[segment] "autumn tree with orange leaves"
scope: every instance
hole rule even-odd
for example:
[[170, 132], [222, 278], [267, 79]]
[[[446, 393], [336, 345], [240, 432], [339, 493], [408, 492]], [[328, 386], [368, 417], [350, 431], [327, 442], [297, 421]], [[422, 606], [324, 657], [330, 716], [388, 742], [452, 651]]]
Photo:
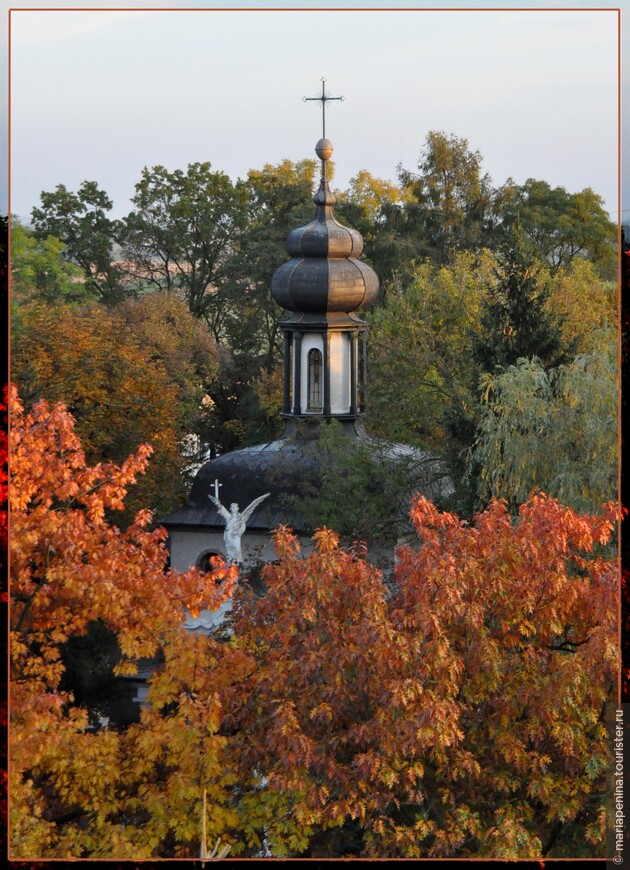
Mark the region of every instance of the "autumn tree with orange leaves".
[[[26, 414], [15, 391], [11, 398], [11, 542], [10, 844], [12, 857], [21, 860], [45, 857], [150, 857], [166, 847], [173, 854], [199, 854], [199, 821], [204, 787], [217, 807], [216, 824], [225, 825], [219, 808], [229, 781], [218, 759], [224, 741], [217, 735], [220, 707], [209, 664], [212, 655], [220, 656], [209, 639], [194, 639], [181, 628], [186, 610], [214, 609], [234, 590], [235, 570], [218, 563], [211, 574], [166, 570], [165, 530], [150, 530], [150, 511], [140, 511], [124, 533], [105, 518], [110, 511], [121, 511], [127, 488], [146, 468], [151, 450], [146, 444], [119, 466], [109, 462], [88, 467], [72, 418], [63, 406], [39, 402]], [[152, 705], [138, 724], [124, 734], [111, 730], [87, 732], [88, 711], [73, 704], [72, 692], [60, 690], [63, 668], [60, 649], [69, 639], [82, 635], [97, 620], [115, 634], [121, 653], [118, 674], [133, 674], [138, 658], [164, 658], [164, 665], [152, 683]], [[197, 657], [203, 656], [204, 672], [195, 678]], [[151, 810], [156, 800], [166, 818]]]
[[[206, 832], [210, 844], [219, 838], [233, 856], [342, 857], [460, 857], [531, 858], [604, 855], [606, 764], [605, 704], [615, 698], [617, 671], [616, 565], [608, 552], [616, 514], [611, 504], [598, 516], [582, 515], [541, 494], [531, 496], [515, 519], [496, 501], [470, 526], [419, 497], [411, 511], [418, 542], [399, 549], [393, 584], [386, 584], [361, 547], [344, 551], [335, 532], [320, 529], [308, 554], [287, 529], [276, 532], [278, 560], [262, 570], [267, 593], [258, 598], [242, 583], [235, 594], [234, 633], [228, 643], [183, 632], [184, 609], [214, 608], [234, 591], [234, 571], [218, 563], [211, 575], [167, 571], [163, 530], [149, 530], [149, 512], [140, 512], [124, 533], [106, 518], [122, 506], [126, 488], [148, 463], [146, 446], [119, 466], [107, 462], [90, 468], [65, 408], [40, 402], [27, 414], [14, 394], [11, 403], [12, 432], [10, 847], [13, 859], [198, 857], [203, 796], [207, 798]], [[124, 730], [87, 731], [88, 714], [62, 686], [62, 646], [98, 620], [115, 634], [121, 653], [118, 673], [130, 673], [139, 657], [162, 658], [139, 722]]]
[[615, 516], [611, 505], [600, 516], [580, 515], [539, 493], [526, 501], [516, 522], [497, 501], [470, 526], [419, 497], [411, 513], [419, 544], [399, 549], [394, 594], [389, 598], [379, 572], [360, 553], [343, 551], [333, 531], [317, 532], [314, 553], [301, 554], [297, 540], [285, 529], [276, 534], [279, 561], [263, 570], [269, 593], [261, 599], [239, 592], [235, 637], [256, 664], [244, 686], [228, 691], [225, 708], [233, 727], [242, 780], [258, 788], [258, 800], [248, 802], [242, 829], [253, 843], [263, 823], [272, 855], [313, 857], [484, 857], [603, 856], [606, 783], [605, 702], [615, 698], [617, 666], [616, 569], [602, 548], [610, 541]]
[[22, 310], [12, 349], [12, 373], [27, 407], [39, 399], [64, 402], [75, 418], [77, 432], [89, 462], [112, 461], [120, 463], [143, 442], [151, 443], [154, 458], [147, 470], [133, 487], [126, 500], [126, 510], [119, 523], [127, 522], [141, 508], [152, 508], [161, 517], [180, 503], [186, 493], [182, 473], [186, 463], [181, 450], [181, 439], [194, 430], [200, 416], [204, 380], [211, 378], [217, 368], [216, 347], [206, 328], [190, 315], [183, 301], [159, 293], [109, 310], [95, 303], [78, 307], [33, 305]]

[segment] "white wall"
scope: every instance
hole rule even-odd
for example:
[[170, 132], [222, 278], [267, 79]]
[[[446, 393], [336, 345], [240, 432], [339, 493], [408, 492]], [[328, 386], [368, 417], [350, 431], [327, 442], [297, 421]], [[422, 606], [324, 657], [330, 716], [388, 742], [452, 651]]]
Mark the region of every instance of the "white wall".
[[332, 332], [330, 338], [330, 373], [331, 395], [331, 413], [349, 413], [350, 407], [350, 346], [349, 337], [346, 333]]
[[[311, 349], [319, 349], [323, 356], [323, 339], [322, 335], [316, 334], [305, 334], [302, 339], [301, 354], [301, 413], [312, 413], [316, 414], [322, 412], [313, 411], [309, 412], [307, 409], [308, 399], [308, 354]], [[322, 384], [322, 396], [323, 394], [323, 382]], [[322, 369], [322, 379], [323, 377], [323, 367]]]
[[[225, 558], [226, 552], [222, 530], [185, 530], [175, 529], [170, 531], [171, 553], [171, 564], [173, 568], [184, 571], [197, 564], [202, 555], [209, 551], [216, 552]], [[260, 532], [252, 532], [246, 531], [242, 538], [242, 549], [244, 562], [250, 564], [261, 560], [268, 561], [275, 559], [275, 551], [270, 535]]]
[[[348, 334], [339, 332], [331, 332], [330, 337], [330, 397], [331, 413], [336, 414], [344, 414], [349, 413], [350, 407], [350, 338]], [[307, 334], [303, 336], [301, 348], [301, 413], [321, 413], [307, 411], [308, 395], [308, 354], [311, 349], [319, 349], [323, 357], [323, 336], [319, 334]], [[292, 408], [294, 403], [294, 397], [292, 397]]]

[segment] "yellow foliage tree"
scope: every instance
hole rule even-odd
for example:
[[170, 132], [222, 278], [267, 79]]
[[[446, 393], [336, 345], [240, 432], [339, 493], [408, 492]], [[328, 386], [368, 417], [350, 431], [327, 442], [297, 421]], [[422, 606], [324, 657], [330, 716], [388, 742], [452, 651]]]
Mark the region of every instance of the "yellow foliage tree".
[[165, 360], [143, 336], [128, 324], [132, 313], [105, 309], [95, 303], [81, 308], [36, 306], [22, 313], [22, 329], [14, 344], [12, 359], [12, 372], [25, 402], [30, 404], [38, 399], [64, 402], [76, 420], [76, 430], [89, 462], [110, 461], [121, 462], [142, 443], [149, 442], [154, 450], [151, 468], [128, 498], [126, 519], [142, 507], [149, 507], [161, 515], [171, 509], [183, 496], [182, 465], [179, 442], [183, 434], [178, 401], [182, 388], [166, 368]]
[[[170, 854], [198, 854], [203, 787], [217, 805], [213, 835], [221, 833], [226, 820], [220, 808], [229, 780], [219, 760], [222, 742], [216, 734], [221, 711], [209, 666], [211, 640], [191, 636], [181, 627], [187, 610], [215, 609], [233, 591], [236, 570], [218, 561], [209, 575], [194, 569], [184, 573], [166, 569], [165, 529], [150, 530], [150, 511], [139, 511], [125, 532], [108, 521], [107, 513], [122, 509], [127, 487], [146, 469], [151, 449], [145, 444], [119, 466], [108, 462], [90, 467], [65, 407], [39, 402], [26, 414], [16, 392], [11, 396], [11, 611], [10, 846], [13, 859], [104, 857], [149, 857], [167, 847]], [[107, 729], [92, 733], [88, 728], [88, 711], [73, 704], [72, 692], [60, 690], [63, 667], [60, 648], [68, 640], [83, 634], [97, 620], [115, 634], [121, 653], [118, 674], [133, 674], [137, 659], [163, 657], [165, 665], [153, 678], [151, 704], [138, 725], [124, 733]], [[205, 672], [196, 678], [195, 660], [204, 646]], [[184, 756], [188, 765], [173, 775]], [[187, 814], [196, 819], [197, 828], [186, 822]]]

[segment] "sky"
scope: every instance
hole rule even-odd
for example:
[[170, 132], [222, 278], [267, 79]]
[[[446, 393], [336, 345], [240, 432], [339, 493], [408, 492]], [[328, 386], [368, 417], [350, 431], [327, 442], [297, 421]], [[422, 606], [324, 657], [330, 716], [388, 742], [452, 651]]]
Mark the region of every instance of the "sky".
[[67, 11], [14, 9], [11, 15], [11, 211], [27, 221], [42, 192], [62, 183], [73, 191], [86, 179], [96, 181], [114, 201], [113, 217], [125, 215], [143, 167], [160, 164], [173, 171], [204, 160], [236, 179], [265, 164], [310, 157], [322, 130], [320, 105], [301, 100], [318, 93], [324, 76], [329, 94], [346, 98], [327, 108], [327, 134], [334, 144], [335, 186], [342, 188], [363, 168], [380, 178], [396, 181], [398, 164], [415, 171], [428, 131], [438, 130], [467, 139], [471, 149], [478, 150], [495, 185], [534, 177], [574, 192], [591, 186], [616, 221], [618, 210], [617, 15], [615, 11], [547, 8], [476, 11], [469, 9], [342, 10], [220, 11], [213, 9], [123, 9], [119, 0], [118, 10], [72, 9]]

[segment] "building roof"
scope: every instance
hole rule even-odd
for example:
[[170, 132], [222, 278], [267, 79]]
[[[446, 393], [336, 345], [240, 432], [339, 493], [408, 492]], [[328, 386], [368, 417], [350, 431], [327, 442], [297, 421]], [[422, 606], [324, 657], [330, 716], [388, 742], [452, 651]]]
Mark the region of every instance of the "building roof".
[[[316, 206], [315, 216], [307, 225], [292, 230], [285, 245], [292, 258], [275, 270], [271, 282], [271, 294], [285, 310], [304, 313], [351, 312], [368, 307], [377, 297], [379, 286], [378, 277], [371, 267], [358, 259], [362, 251], [363, 241], [359, 232], [340, 223], [333, 211], [335, 200], [323, 171], [320, 186], [313, 199]], [[328, 140], [320, 140], [318, 147], [325, 141], [330, 148], [316, 151], [321, 156], [323, 166], [332, 153], [332, 146]]]
[[[256, 498], [266, 493], [271, 494], [253, 513], [247, 524], [248, 531], [267, 531], [284, 524], [299, 532], [309, 531], [299, 509], [300, 495], [316, 493], [321, 484], [321, 476], [327, 460], [319, 441], [317, 424], [297, 427], [290, 421], [283, 436], [274, 441], [233, 451], [205, 463], [196, 475], [189, 498], [182, 508], [160, 520], [165, 527], [198, 527], [223, 529], [225, 524], [209, 497], [215, 493], [215, 479], [219, 484], [219, 500], [226, 507], [235, 502], [242, 511]], [[344, 427], [347, 436], [364, 445], [381, 458], [393, 462], [412, 459], [416, 468], [423, 471], [422, 480], [413, 479], [409, 484], [418, 485], [426, 496], [433, 499], [453, 493], [453, 486], [443, 465], [431, 454], [406, 445], [389, 442], [369, 436], [360, 423], [346, 423]]]
[[215, 479], [219, 484], [219, 499], [226, 507], [235, 502], [243, 510], [256, 498], [266, 493], [271, 495], [253, 513], [247, 524], [248, 530], [269, 530], [285, 523], [297, 531], [303, 530], [304, 523], [298, 512], [287, 503], [287, 494], [296, 494], [317, 483], [320, 457], [314, 440], [295, 437], [288, 433], [274, 441], [229, 452], [205, 463], [196, 475], [189, 498], [182, 508], [162, 519], [160, 523], [167, 527], [178, 526], [198, 526], [223, 528], [225, 523], [208, 497], [215, 494]]

